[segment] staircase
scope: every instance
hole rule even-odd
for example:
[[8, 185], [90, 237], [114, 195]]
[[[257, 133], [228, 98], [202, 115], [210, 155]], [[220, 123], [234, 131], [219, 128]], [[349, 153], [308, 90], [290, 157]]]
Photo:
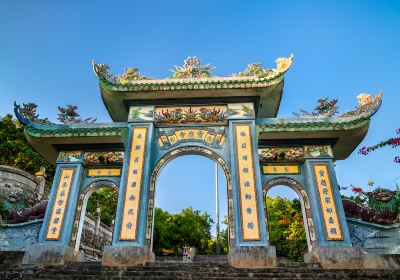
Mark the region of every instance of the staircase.
[[34, 267], [35, 266], [0, 266], [0, 279], [113, 279], [170, 279], [174, 280], [187, 279], [205, 279], [209, 280], [216, 279], [277, 279], [281, 280], [290, 279], [318, 279], [322, 280], [333, 279], [400, 279], [400, 270], [338, 270], [340, 269], [329, 270], [321, 268], [318, 264], [308, 264], [300, 262], [293, 262], [285, 260], [279, 260], [277, 268], [263, 269], [240, 269], [231, 267], [226, 263], [221, 263], [221, 258], [214, 262], [210, 260], [201, 259], [192, 263], [164, 261], [157, 260], [156, 262], [140, 266], [124, 268], [118, 268], [102, 267], [100, 262], [93, 262], [69, 264], [62, 266]]

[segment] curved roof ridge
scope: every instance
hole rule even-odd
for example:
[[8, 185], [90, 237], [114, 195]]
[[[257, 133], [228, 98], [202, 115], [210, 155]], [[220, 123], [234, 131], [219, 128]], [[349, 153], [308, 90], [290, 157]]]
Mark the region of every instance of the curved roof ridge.
[[[219, 83], [226, 84], [251, 82], [249, 83], [264, 83], [280, 79], [290, 68], [294, 57], [292, 53], [288, 58], [281, 57], [276, 60], [277, 67], [273, 69], [267, 69], [261, 68], [261, 64], [249, 64], [247, 68], [252, 70], [243, 72], [226, 77], [213, 76], [209, 77], [201, 77], [179, 78], [168, 77], [161, 79], [150, 79], [137, 75], [130, 79], [125, 78], [120, 75], [112, 76], [114, 75], [109, 74], [109, 67], [105, 64], [97, 64], [93, 59], [92, 64], [94, 73], [104, 85], [128, 87], [143, 86], [153, 86], [184, 85], [207, 84]], [[258, 67], [256, 68], [250, 68], [252, 67]]]

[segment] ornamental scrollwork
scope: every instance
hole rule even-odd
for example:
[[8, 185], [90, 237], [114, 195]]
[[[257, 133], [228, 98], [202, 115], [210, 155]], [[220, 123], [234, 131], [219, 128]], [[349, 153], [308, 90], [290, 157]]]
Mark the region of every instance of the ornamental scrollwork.
[[96, 64], [94, 60], [92, 63], [93, 65], [93, 69], [96, 75], [101, 79], [111, 81], [116, 83], [125, 84], [132, 82], [130, 81], [145, 80], [149, 78], [143, 76], [139, 74], [139, 70], [136, 68], [131, 68], [129, 67], [124, 69], [124, 73], [121, 75], [122, 74], [113, 75], [109, 72], [110, 68], [107, 64]]
[[250, 77], [265, 78], [272, 79], [278, 77], [289, 69], [292, 63], [294, 56], [292, 53], [288, 58], [283, 57], [276, 59], [276, 68], [263, 68], [261, 63], [255, 63], [249, 64], [245, 71], [237, 73], [232, 75], [234, 77], [245, 77], [249, 76]]
[[276, 147], [273, 147], [269, 148], [264, 148], [258, 149], [259, 157], [260, 161], [263, 162], [298, 162], [303, 160], [304, 158], [304, 153], [303, 148], [299, 147], [283, 148]]
[[175, 65], [175, 70], [171, 70], [173, 73], [173, 78], [176, 79], [200, 78], [207, 78], [211, 76], [211, 71], [216, 68], [215, 67], [211, 67], [210, 64], [202, 65], [199, 58], [196, 56], [192, 56], [194, 57], [189, 57], [185, 60], [184, 61], [184, 65], [180, 67], [176, 66]]
[[98, 164], [100, 165], [104, 164], [109, 165], [113, 164], [118, 165], [122, 165], [124, 156], [124, 152], [86, 152], [84, 155], [84, 165], [94, 165]]

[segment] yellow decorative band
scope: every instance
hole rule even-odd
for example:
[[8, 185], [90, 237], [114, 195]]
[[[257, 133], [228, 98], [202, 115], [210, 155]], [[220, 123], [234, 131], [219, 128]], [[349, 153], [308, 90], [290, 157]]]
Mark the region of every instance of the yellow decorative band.
[[263, 174], [271, 175], [282, 174], [299, 174], [300, 172], [299, 166], [297, 165], [266, 165], [262, 167]]
[[167, 149], [178, 144], [182, 142], [201, 142], [206, 145], [215, 148], [221, 148], [225, 140], [225, 127], [221, 127], [218, 129], [210, 129], [212, 128], [205, 129], [195, 128], [173, 129], [158, 129], [158, 137], [157, 141], [161, 149]]
[[120, 233], [120, 240], [127, 240], [134, 241], [137, 237], [137, 231], [139, 212], [140, 200], [140, 196], [142, 185], [143, 170], [145, 151], [146, 151], [147, 127], [136, 127], [132, 129], [132, 139], [131, 143], [129, 164], [127, 172], [127, 179], [125, 189], [124, 203]]
[[242, 239], [245, 241], [251, 241], [260, 240], [260, 233], [257, 201], [256, 188], [256, 184], [254, 170], [254, 165], [253, 150], [250, 127], [250, 124], [236, 124], [234, 126], [236, 145], [237, 167], [240, 201], [241, 222], [242, 232]]
[[52, 206], [51, 215], [48, 226], [46, 236], [46, 240], [59, 240], [61, 234], [65, 212], [68, 202], [69, 195], [72, 184], [75, 169], [62, 169], [59, 179], [59, 183], [58, 183], [56, 196]]
[[314, 164], [313, 167], [314, 175], [318, 191], [320, 205], [323, 217], [324, 224], [327, 240], [343, 240], [341, 229], [337, 212], [336, 205], [332, 188], [331, 180], [327, 164]]
[[111, 177], [120, 176], [121, 174], [121, 169], [119, 168], [100, 168], [98, 169], [90, 169], [89, 168], [87, 177]]

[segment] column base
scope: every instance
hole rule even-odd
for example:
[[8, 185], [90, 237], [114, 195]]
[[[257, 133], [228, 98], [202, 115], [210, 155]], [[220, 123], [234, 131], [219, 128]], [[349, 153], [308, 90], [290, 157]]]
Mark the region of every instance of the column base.
[[277, 263], [276, 254], [276, 250], [275, 246], [233, 246], [229, 248], [228, 259], [229, 264], [234, 267], [239, 268], [268, 268], [275, 267]]
[[345, 246], [340, 246], [336, 247], [332, 246], [320, 246], [310, 251], [312, 252], [307, 252], [304, 256], [304, 261], [307, 263], [320, 263], [323, 268], [332, 269], [355, 269], [363, 267], [362, 262], [362, 253], [360, 249], [356, 247]]
[[113, 246], [109, 245], [104, 247], [102, 261], [102, 266], [119, 267], [125, 267], [130, 266], [143, 265], [147, 262], [154, 262], [155, 258], [154, 254], [147, 247], [143, 246]]
[[367, 269], [400, 269], [400, 254], [382, 254], [364, 253], [363, 256], [363, 267]]
[[24, 255], [23, 260], [23, 264], [48, 265], [63, 265], [68, 262], [76, 262], [83, 261], [83, 252], [75, 252], [73, 248], [63, 245], [52, 245], [34, 244], [27, 248]]

